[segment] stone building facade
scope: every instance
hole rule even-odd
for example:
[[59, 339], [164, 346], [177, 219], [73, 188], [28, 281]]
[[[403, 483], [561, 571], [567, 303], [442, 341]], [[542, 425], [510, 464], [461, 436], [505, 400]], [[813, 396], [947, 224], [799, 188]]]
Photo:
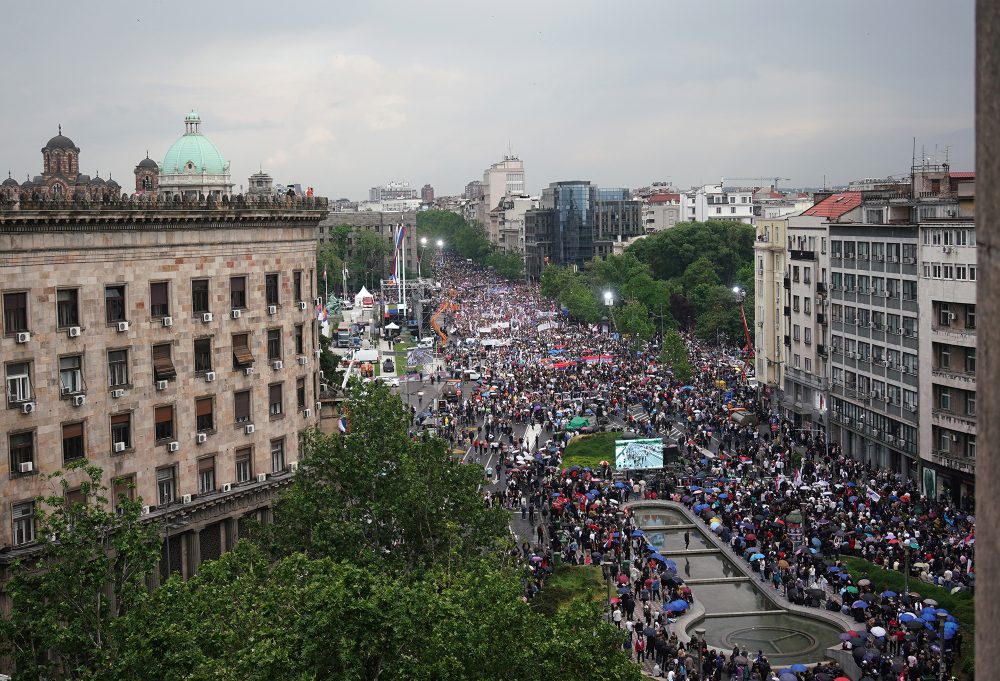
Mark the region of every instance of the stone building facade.
[[325, 199], [300, 199], [281, 202], [168, 203], [149, 196], [100, 204], [38, 201], [0, 202], [0, 286], [3, 328], [0, 344], [6, 394], [0, 418], [0, 565], [30, 550], [36, 538], [31, 512], [35, 496], [50, 493], [47, 475], [80, 457], [103, 468], [109, 490], [142, 498], [147, 518], [165, 528], [164, 565], [190, 576], [203, 558], [216, 557], [237, 539], [239, 519], [249, 514], [265, 515], [277, 489], [291, 481], [302, 433], [318, 424], [319, 370], [315, 264], [316, 228], [326, 213]]

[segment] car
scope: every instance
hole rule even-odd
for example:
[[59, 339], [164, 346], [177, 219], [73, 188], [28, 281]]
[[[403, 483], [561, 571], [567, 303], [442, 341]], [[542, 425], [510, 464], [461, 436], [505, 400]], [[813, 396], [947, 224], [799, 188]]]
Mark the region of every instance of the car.
[[417, 346], [419, 348], [428, 349], [433, 348], [434, 344], [434, 338], [423, 338], [418, 341]]
[[394, 376], [390, 376], [380, 375], [377, 380], [382, 382], [389, 386], [398, 388], [400, 384], [398, 377]]

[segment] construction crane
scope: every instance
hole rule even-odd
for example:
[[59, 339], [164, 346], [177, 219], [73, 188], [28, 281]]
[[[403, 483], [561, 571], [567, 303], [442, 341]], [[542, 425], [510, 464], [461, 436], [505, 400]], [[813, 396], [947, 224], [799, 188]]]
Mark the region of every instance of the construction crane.
[[776, 190], [779, 181], [790, 181], [790, 178], [778, 177], [767, 177], [760, 176], [756, 177], [733, 177], [723, 178], [723, 186], [726, 180], [758, 181], [761, 186], [764, 186], [764, 181], [767, 180], [772, 182], [771, 186]]

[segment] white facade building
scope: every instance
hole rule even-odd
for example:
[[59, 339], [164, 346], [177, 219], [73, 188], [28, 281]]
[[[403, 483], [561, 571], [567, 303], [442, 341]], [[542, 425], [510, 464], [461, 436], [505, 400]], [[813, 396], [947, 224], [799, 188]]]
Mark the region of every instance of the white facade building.
[[483, 225], [488, 225], [488, 214], [497, 207], [501, 199], [507, 195], [525, 195], [525, 178], [523, 161], [514, 156], [505, 156], [503, 160], [493, 164], [483, 172], [483, 197], [477, 212], [477, 218]]
[[754, 219], [753, 190], [725, 190], [721, 182], [719, 184], [705, 185], [691, 190], [683, 195], [683, 211], [682, 220], [703, 222], [709, 220], [716, 220], [737, 221], [747, 224], [752, 224]]
[[508, 194], [500, 201], [498, 206], [489, 213], [489, 234], [497, 234], [496, 242], [502, 251], [523, 254], [524, 250], [525, 230], [525, 212], [539, 207], [539, 198], [529, 196], [525, 194]]

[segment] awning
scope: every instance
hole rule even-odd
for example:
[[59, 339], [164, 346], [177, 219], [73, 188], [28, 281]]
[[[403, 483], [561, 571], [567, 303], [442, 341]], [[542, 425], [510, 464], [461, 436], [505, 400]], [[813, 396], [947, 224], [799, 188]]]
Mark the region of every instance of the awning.
[[170, 357], [161, 355], [154, 357], [153, 362], [154, 372], [156, 380], [170, 380], [176, 376], [176, 372]]
[[254, 358], [249, 348], [245, 336], [243, 339], [235, 340], [234, 339], [233, 352], [236, 363], [241, 366], [249, 365], [254, 363]]

